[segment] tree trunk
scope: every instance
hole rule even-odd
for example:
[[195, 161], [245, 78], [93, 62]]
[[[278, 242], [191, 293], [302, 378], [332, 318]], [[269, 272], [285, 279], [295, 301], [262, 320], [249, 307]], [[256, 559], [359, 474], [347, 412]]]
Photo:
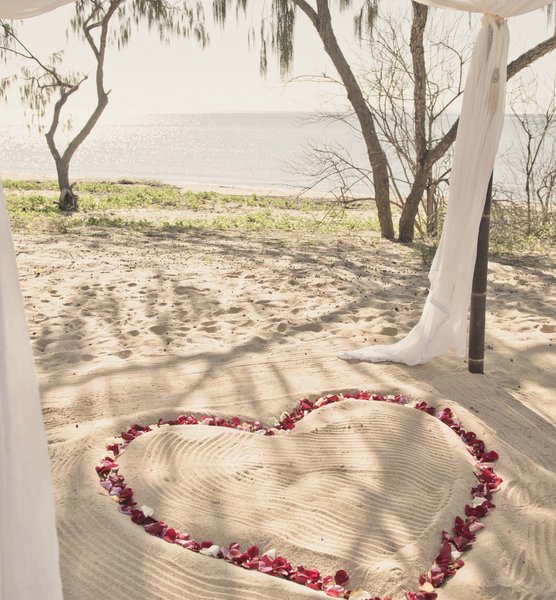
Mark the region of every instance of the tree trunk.
[[426, 189], [432, 167], [425, 164], [420, 166], [415, 176], [412, 187], [403, 207], [399, 222], [399, 241], [405, 243], [409, 243], [413, 241], [414, 237], [414, 226], [420, 203]]
[[72, 212], [78, 210], [77, 200], [78, 198], [73, 189], [73, 184], [70, 184], [69, 179], [69, 160], [65, 160], [62, 158], [56, 161], [56, 165], [60, 194], [58, 204], [59, 209], [64, 212]]
[[428, 7], [412, 1], [413, 16], [410, 39], [410, 47], [412, 59], [413, 75], [413, 97], [415, 116], [415, 141], [416, 157], [415, 174], [413, 184], [402, 210], [399, 223], [399, 242], [412, 242], [414, 238], [414, 227], [419, 207], [423, 197], [432, 167], [429, 163], [426, 132], [427, 80], [427, 74], [424, 49], [424, 33], [428, 17]]
[[388, 162], [386, 155], [381, 145], [376, 129], [373, 117], [360, 86], [338, 43], [333, 29], [328, 0], [317, 0], [317, 13], [303, 0], [292, 0], [308, 16], [318, 33], [324, 46], [325, 50], [332, 61], [346, 89], [347, 95], [358, 119], [366, 146], [368, 158], [373, 176], [375, 197], [382, 238], [394, 240], [394, 231], [390, 200]]

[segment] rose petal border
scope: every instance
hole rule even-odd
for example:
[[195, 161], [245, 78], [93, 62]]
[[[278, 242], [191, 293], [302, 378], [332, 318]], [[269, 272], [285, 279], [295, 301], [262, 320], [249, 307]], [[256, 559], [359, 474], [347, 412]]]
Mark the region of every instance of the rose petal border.
[[223, 427], [269, 436], [287, 434], [306, 415], [324, 406], [349, 399], [392, 403], [422, 411], [438, 419], [452, 430], [462, 441], [474, 460], [474, 472], [478, 482], [471, 490], [471, 503], [465, 506], [465, 516], [455, 516], [452, 533], [442, 530], [439, 552], [430, 569], [419, 575], [417, 591], [405, 591], [405, 600], [436, 600], [436, 591], [465, 564], [461, 557], [471, 548], [477, 533], [484, 525], [481, 521], [495, 506], [492, 502], [492, 496], [500, 487], [502, 480], [494, 471], [493, 464], [499, 457], [495, 451], [487, 451], [485, 444], [474, 432], [465, 430], [461, 422], [448, 407], [438, 410], [424, 401], [411, 402], [403, 395], [382, 395], [365, 391], [354, 393], [324, 395], [313, 401], [303, 398], [292, 412], [284, 412], [274, 426], [265, 426], [258, 421], [242, 420], [236, 416], [230, 417], [182, 415], [173, 420], [159, 419], [157, 423], [150, 426], [135, 424], [108, 441], [105, 449], [113, 456], [105, 456], [95, 468], [101, 485], [112, 499], [118, 503], [120, 512], [130, 517], [134, 523], [143, 527], [147, 533], [184, 548], [211, 557], [224, 560], [237, 566], [286, 579], [315, 590], [323, 591], [327, 596], [355, 600], [392, 600], [391, 595], [381, 598], [361, 589], [348, 589], [349, 574], [341, 568], [333, 575], [321, 575], [319, 571], [301, 566], [293, 567], [285, 557], [277, 556], [274, 549], [261, 553], [256, 544], [242, 551], [238, 543], [233, 542], [226, 546], [220, 546], [208, 540], [199, 542], [191, 538], [191, 534], [179, 532], [162, 521], [153, 517], [154, 511], [146, 506], [137, 507], [132, 488], [128, 486], [115, 460], [134, 440], [156, 428], [184, 425], [199, 425]]

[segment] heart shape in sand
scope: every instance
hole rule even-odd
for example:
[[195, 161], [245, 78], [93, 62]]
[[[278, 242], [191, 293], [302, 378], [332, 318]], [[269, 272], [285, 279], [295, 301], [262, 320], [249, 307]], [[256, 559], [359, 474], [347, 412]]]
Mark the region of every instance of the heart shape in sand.
[[[285, 578], [335, 597], [365, 600], [413, 588], [404, 595], [411, 600], [430, 600], [436, 597], [435, 589], [463, 565], [461, 554], [470, 547], [481, 525], [479, 521], [493, 506], [490, 500], [501, 481], [493, 472], [491, 462], [497, 458], [472, 432], [466, 432], [448, 408], [438, 412], [424, 403], [412, 404], [417, 412], [400, 406], [408, 403], [403, 396], [387, 397], [364, 393], [325, 396], [313, 401], [303, 399], [292, 413], [285, 413], [275, 427], [266, 427], [257, 422], [231, 418], [185, 415], [147, 427], [135, 424], [106, 446], [113, 456], [106, 456], [97, 467], [102, 486], [118, 501], [121, 511], [152, 535], [194, 551], [225, 560], [242, 567]], [[372, 584], [373, 592], [348, 589], [348, 569], [353, 577]], [[246, 545], [246, 531], [257, 530], [257, 541], [264, 547]], [[134, 482], [131, 489], [119, 468]], [[243, 540], [243, 550], [233, 540]], [[227, 539], [218, 539], [224, 531]]]

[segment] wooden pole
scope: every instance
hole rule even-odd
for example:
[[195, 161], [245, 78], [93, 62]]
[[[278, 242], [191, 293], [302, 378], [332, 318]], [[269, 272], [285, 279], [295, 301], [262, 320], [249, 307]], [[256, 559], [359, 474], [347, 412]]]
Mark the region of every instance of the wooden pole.
[[490, 213], [492, 194], [493, 175], [491, 175], [486, 195], [484, 208], [479, 230], [477, 246], [477, 254], [473, 279], [470, 314], [469, 346], [468, 359], [468, 369], [470, 373], [484, 374], [485, 334], [486, 306], [486, 300], [488, 265], [489, 241]]

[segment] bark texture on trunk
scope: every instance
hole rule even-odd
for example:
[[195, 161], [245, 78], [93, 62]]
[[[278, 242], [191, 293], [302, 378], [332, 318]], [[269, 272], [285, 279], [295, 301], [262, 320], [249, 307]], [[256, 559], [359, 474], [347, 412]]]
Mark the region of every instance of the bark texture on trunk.
[[415, 147], [416, 159], [413, 184], [403, 207], [399, 223], [399, 242], [412, 242], [414, 238], [414, 227], [419, 207], [425, 192], [430, 173], [428, 154], [428, 145], [426, 131], [427, 89], [426, 91], [427, 75], [424, 47], [424, 34], [428, 17], [428, 7], [412, 1], [413, 14], [410, 39], [410, 49], [412, 58], [413, 76], [413, 95], [415, 118]]
[[400, 216], [399, 225], [399, 241], [405, 243], [409, 243], [413, 241], [414, 235], [415, 222], [420, 204], [424, 196], [432, 167], [424, 163], [416, 173], [410, 192], [407, 197]]
[[58, 205], [59, 209], [64, 212], [72, 212], [77, 210], [78, 206], [77, 202], [78, 198], [73, 189], [73, 184], [70, 184], [69, 177], [69, 162], [63, 158], [58, 159], [60, 160], [56, 160], [56, 166], [58, 178], [58, 183], [60, 191]]

